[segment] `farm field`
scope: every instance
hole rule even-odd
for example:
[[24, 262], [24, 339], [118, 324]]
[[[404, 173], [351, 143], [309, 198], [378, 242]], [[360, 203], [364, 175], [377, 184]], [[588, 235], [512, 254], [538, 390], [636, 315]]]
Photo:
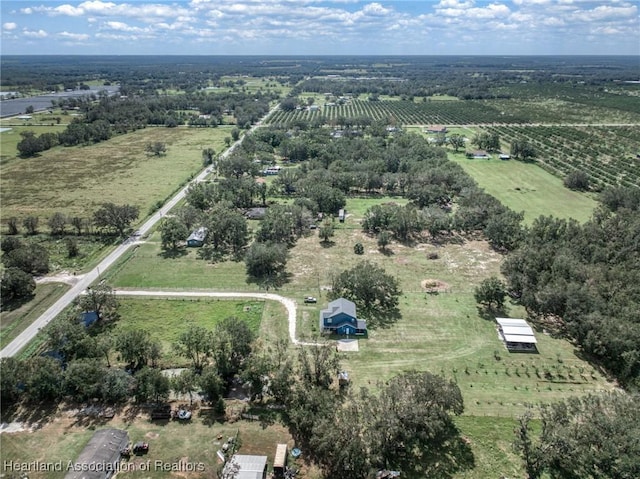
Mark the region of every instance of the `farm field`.
[[536, 218], [542, 215], [546, 216], [551, 215], [561, 218], [573, 218], [581, 222], [588, 220], [598, 203], [588, 194], [577, 192], [564, 187], [561, 179], [544, 170], [535, 163], [526, 163], [515, 160], [502, 161], [494, 156], [491, 160], [477, 159], [467, 159], [463, 153], [455, 154], [450, 152], [449, 157], [461, 166], [485, 191], [498, 199], [505, 205], [517, 212], [524, 211], [526, 223], [530, 223]]
[[[562, 99], [541, 96], [537, 98], [527, 99], [515, 98], [508, 100], [487, 100], [487, 105], [501, 110], [506, 109], [513, 115], [531, 118], [531, 123], [595, 124], [604, 123], [639, 123], [640, 115], [634, 112], [611, 108], [606, 105], [583, 104], [568, 98]], [[628, 95], [627, 100], [632, 103], [639, 101]]]
[[[0, 182], [3, 220], [12, 216], [20, 218], [30, 215], [46, 218], [58, 211], [63, 211], [68, 215], [87, 217], [103, 202], [122, 203], [125, 198], [127, 202], [140, 207], [140, 218], [145, 217], [150, 208], [167, 197], [202, 167], [201, 149], [210, 147], [219, 152], [224, 148], [224, 137], [230, 133], [226, 128], [206, 129], [184, 128], [146, 128], [88, 147], [57, 147], [44, 153], [38, 157], [13, 161], [3, 167], [3, 173]], [[149, 156], [144, 152], [146, 144], [157, 141], [167, 143], [167, 154], [162, 156]]]
[[502, 142], [510, 143], [516, 140], [527, 140], [533, 145], [537, 153], [537, 163], [560, 178], [564, 178], [570, 172], [579, 170], [588, 174], [592, 185], [601, 187], [618, 185], [634, 187], [640, 185], [640, 158], [636, 156], [640, 149], [640, 135], [637, 126], [586, 126], [582, 127], [564, 126], [496, 126], [487, 128], [489, 132], [498, 134]]
[[400, 125], [423, 125], [434, 124], [457, 125], [491, 123], [497, 122], [522, 123], [529, 122], [528, 118], [514, 115], [489, 105], [482, 101], [430, 101], [418, 103], [406, 100], [388, 100], [372, 101], [359, 99], [350, 101], [342, 105], [326, 106], [322, 103], [317, 102], [322, 108], [318, 111], [299, 110], [291, 112], [279, 111], [269, 118], [268, 124], [285, 124], [300, 120], [311, 121], [317, 118], [324, 117], [330, 122], [342, 118], [353, 118], [366, 116], [376, 120], [393, 118]]

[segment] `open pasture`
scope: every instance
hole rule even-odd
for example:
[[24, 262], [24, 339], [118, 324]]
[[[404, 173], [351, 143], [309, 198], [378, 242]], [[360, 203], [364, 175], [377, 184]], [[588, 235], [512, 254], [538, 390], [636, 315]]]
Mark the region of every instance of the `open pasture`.
[[581, 222], [588, 220], [597, 204], [591, 195], [570, 190], [564, 186], [561, 179], [546, 171], [534, 163], [526, 163], [515, 160], [502, 161], [498, 159], [495, 154], [490, 160], [480, 159], [467, 159], [463, 153], [450, 153], [449, 158], [456, 162], [487, 192], [515, 211], [525, 211], [525, 223], [530, 223], [536, 218], [542, 215], [546, 216], [551, 215], [561, 218], [573, 218]]
[[[219, 152], [224, 148], [224, 137], [230, 133], [226, 128], [209, 129], [181, 128], [164, 128], [148, 128], [119, 136], [95, 145], [72, 147], [57, 147], [33, 158], [15, 160], [4, 166], [0, 182], [3, 219], [13, 216], [20, 218], [31, 215], [44, 219], [57, 212], [89, 218], [101, 203], [108, 202], [133, 204], [140, 208], [141, 218], [145, 216], [152, 206], [166, 198], [202, 167], [201, 151], [208, 146]], [[167, 144], [167, 154], [160, 156], [150, 156], [145, 153], [145, 145], [158, 141]]]

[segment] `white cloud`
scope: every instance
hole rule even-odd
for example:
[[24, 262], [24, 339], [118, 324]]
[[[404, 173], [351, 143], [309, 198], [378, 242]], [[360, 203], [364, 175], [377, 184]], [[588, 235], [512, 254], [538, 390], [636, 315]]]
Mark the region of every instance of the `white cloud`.
[[2, 27], [3, 29], [9, 31], [15, 30], [17, 28], [17, 24], [13, 22], [7, 22], [2, 25]]
[[628, 6], [616, 7], [608, 5], [602, 5], [590, 10], [586, 10], [574, 13], [573, 17], [580, 20], [589, 22], [607, 20], [630, 18], [637, 16], [638, 10], [637, 6], [633, 5]]
[[23, 28], [22, 34], [23, 36], [31, 38], [44, 38], [48, 37], [48, 33], [42, 29], [35, 31], [24, 29]]
[[61, 5], [52, 9], [51, 12], [53, 14], [57, 14], [77, 17], [85, 14], [85, 11], [81, 8], [75, 7], [71, 5], [65, 4], [66, 5]]
[[145, 19], [151, 22], [159, 18], [171, 18], [180, 15], [190, 14], [188, 10], [178, 4], [136, 3], [135, 4], [123, 3], [104, 2], [100, 0], [93, 0], [80, 3], [76, 6], [69, 4], [64, 4], [56, 7], [40, 6], [33, 10], [53, 16], [63, 15], [76, 17], [83, 16], [113, 16], [132, 17], [141, 19]]
[[435, 6], [436, 9], [446, 9], [450, 8], [457, 9], [464, 9], [473, 7], [475, 3], [474, 0], [465, 0], [467, 1], [459, 0], [441, 0], [438, 5]]
[[555, 27], [565, 26], [566, 22], [561, 18], [551, 17], [547, 17], [549, 18], [544, 18], [541, 23], [546, 26]]
[[365, 14], [369, 15], [380, 16], [385, 16], [393, 13], [393, 10], [384, 7], [378, 3], [372, 3], [366, 5], [362, 10]]
[[140, 28], [131, 26], [123, 22], [115, 21], [107, 21], [103, 23], [104, 27], [111, 30], [126, 32], [136, 32], [136, 33], [145, 31], [145, 29]]
[[79, 33], [73, 33], [64, 31], [57, 34], [60, 37], [66, 40], [79, 41], [85, 41], [89, 39], [91, 35]]
[[33, 13], [33, 9], [28, 7], [26, 8], [24, 8], [20, 9], [20, 13], [28, 15], [31, 15]]

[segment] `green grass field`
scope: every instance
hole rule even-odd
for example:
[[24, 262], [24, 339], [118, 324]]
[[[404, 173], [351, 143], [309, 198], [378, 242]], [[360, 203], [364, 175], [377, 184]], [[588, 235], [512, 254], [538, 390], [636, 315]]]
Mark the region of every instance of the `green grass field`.
[[451, 153], [449, 158], [462, 166], [467, 173], [488, 193], [495, 197], [511, 209], [525, 212], [525, 222], [530, 223], [540, 215], [551, 215], [561, 218], [573, 218], [581, 222], [587, 221], [598, 203], [590, 195], [570, 190], [563, 185], [562, 180], [550, 174], [535, 164], [522, 162], [514, 160], [503, 161], [495, 157], [489, 160], [467, 159], [462, 153], [456, 154]]
[[213, 331], [217, 323], [228, 317], [233, 317], [246, 322], [257, 336], [260, 332], [264, 305], [263, 301], [247, 301], [188, 299], [141, 299], [119, 298], [119, 313], [121, 317], [109, 331], [108, 334], [115, 335], [122, 331], [139, 330], [148, 330], [153, 339], [160, 341], [163, 355], [161, 362], [164, 366], [177, 367], [188, 366], [188, 359], [175, 355], [172, 346], [178, 339], [181, 333], [191, 325], [196, 325]]
[[[229, 135], [229, 128], [204, 129], [176, 128], [148, 128], [116, 137], [108, 141], [86, 147], [56, 147], [35, 158], [12, 160], [4, 166], [0, 182], [3, 219], [13, 216], [20, 218], [30, 215], [46, 218], [59, 211], [69, 215], [89, 217], [102, 202], [113, 202], [119, 204], [126, 202], [140, 207], [141, 219], [145, 217], [151, 206], [166, 198], [201, 168], [202, 160], [201, 153], [204, 148], [210, 147], [219, 152], [224, 148], [224, 137]], [[159, 157], [147, 155], [144, 150], [147, 144], [156, 141], [164, 142], [167, 146], [167, 154]]]
[[126, 253], [123, 257], [105, 276], [110, 283], [119, 288], [147, 288], [158, 289], [167, 288], [177, 290], [198, 290], [198, 289], [239, 291], [243, 290], [258, 291], [256, 286], [247, 284], [244, 263], [228, 261], [214, 264], [197, 258], [197, 248], [184, 249], [175, 257], [166, 258], [161, 248], [159, 233], [155, 231], [145, 242]]
[[17, 145], [22, 139], [21, 132], [32, 131], [38, 136], [44, 133], [60, 133], [66, 128], [66, 124], [54, 125], [22, 125], [24, 124], [16, 125], [13, 121], [10, 125], [6, 120], [0, 123], [0, 127], [11, 129], [0, 133], [0, 164], [4, 168], [10, 161], [25, 161], [17, 158], [18, 152]]

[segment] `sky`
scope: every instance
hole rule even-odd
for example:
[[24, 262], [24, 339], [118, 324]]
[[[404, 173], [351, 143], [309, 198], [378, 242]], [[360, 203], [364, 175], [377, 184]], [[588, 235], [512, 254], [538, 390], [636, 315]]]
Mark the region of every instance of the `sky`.
[[0, 0], [1, 55], [66, 54], [93, 55], [640, 55], [640, 0], [400, 0], [390, 1], [332, 0], [139, 0], [115, 1]]

